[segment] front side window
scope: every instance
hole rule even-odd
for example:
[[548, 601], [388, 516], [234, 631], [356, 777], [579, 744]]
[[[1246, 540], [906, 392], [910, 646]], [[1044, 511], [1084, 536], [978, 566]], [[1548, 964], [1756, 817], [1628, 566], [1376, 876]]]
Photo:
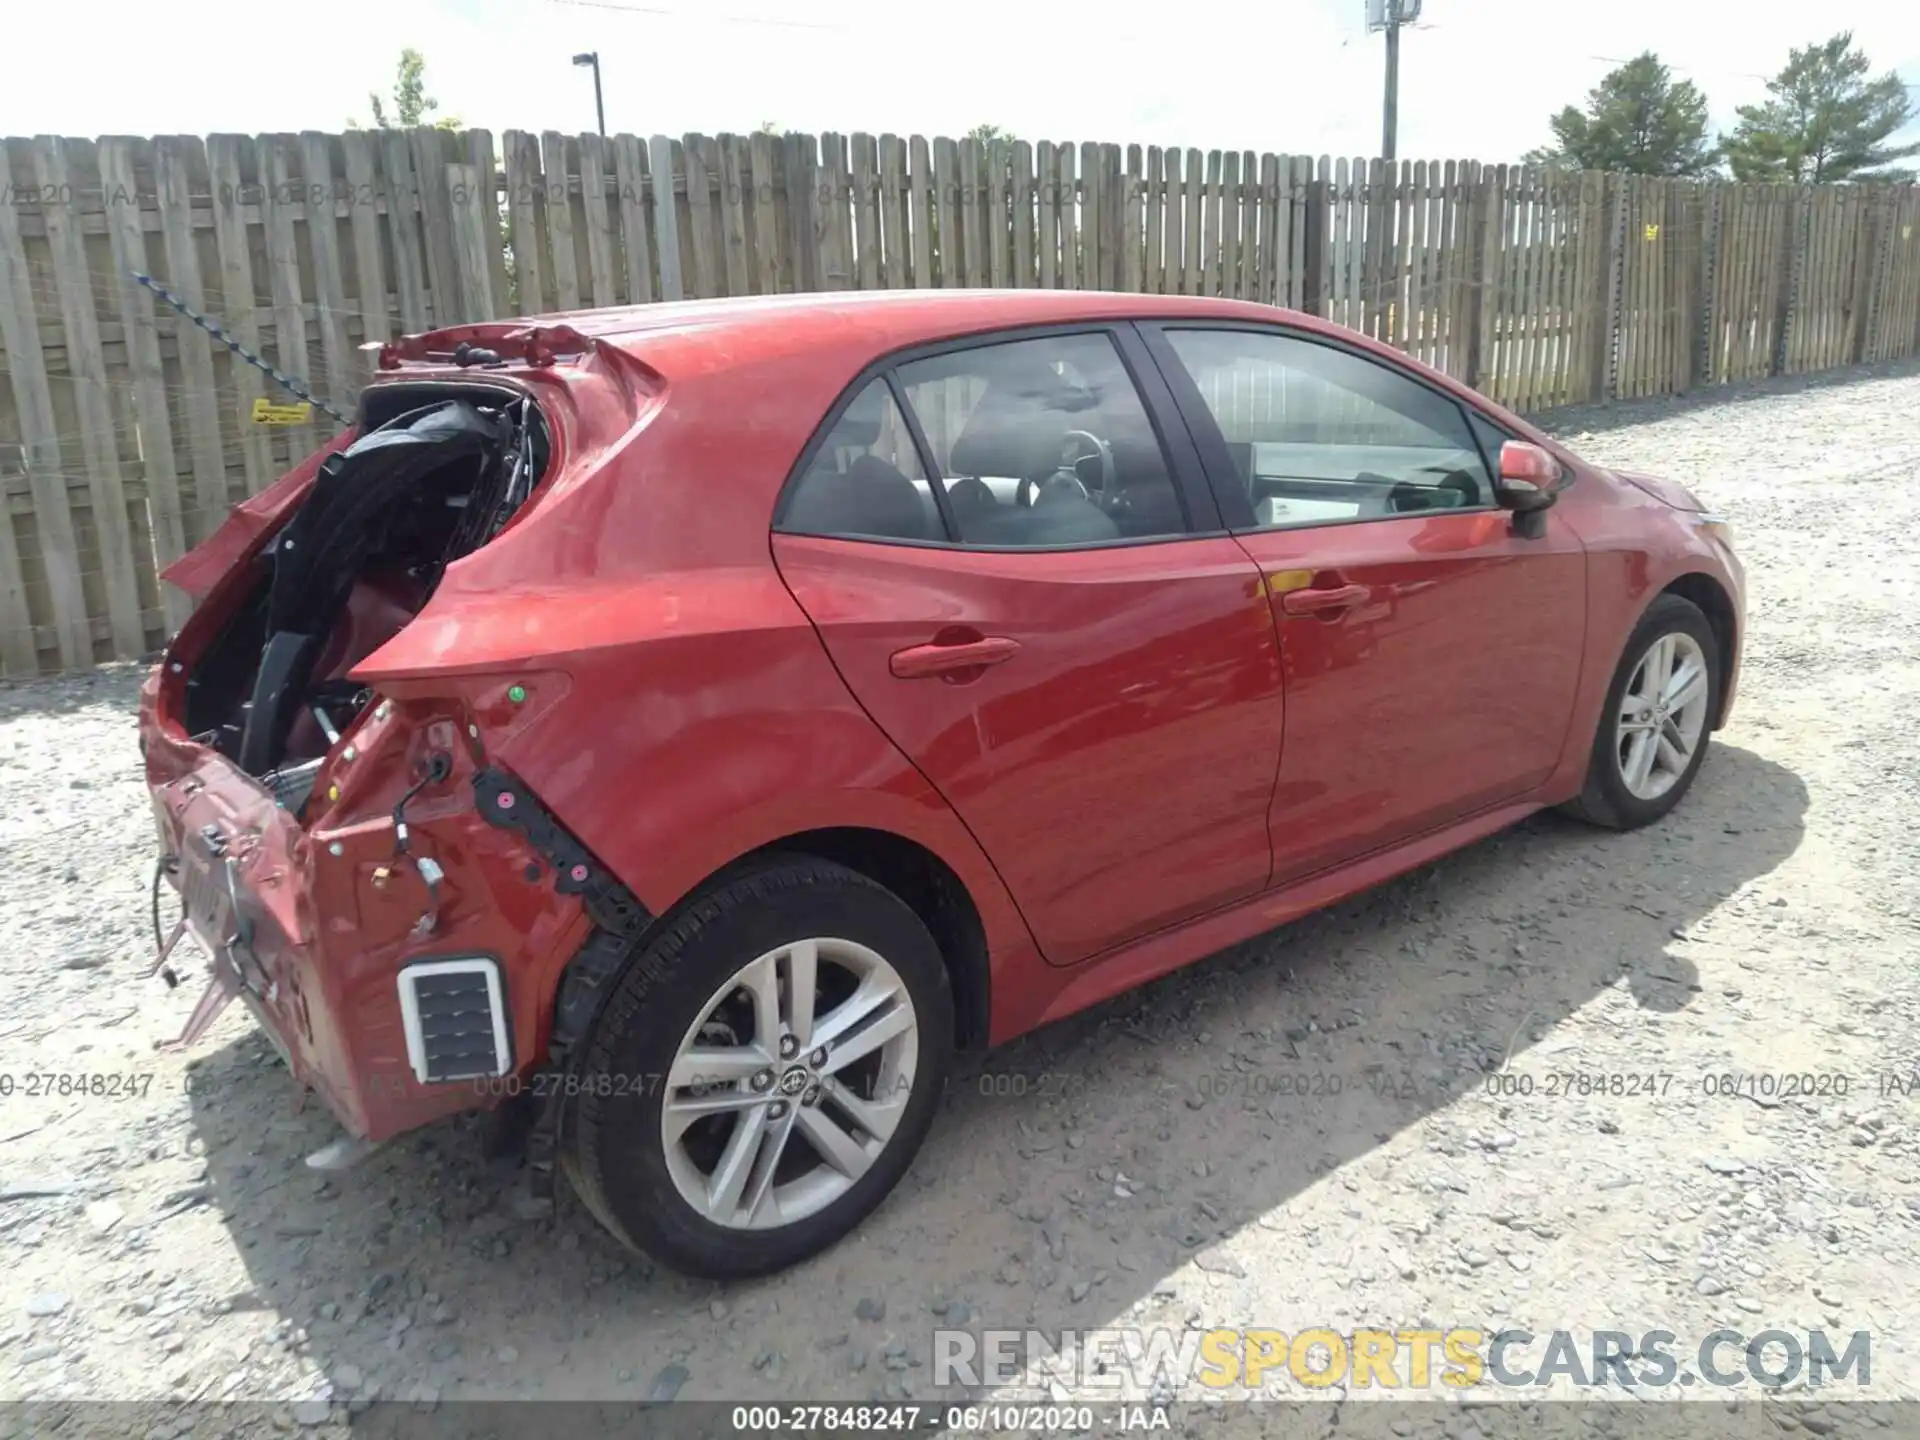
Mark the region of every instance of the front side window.
[[1372, 359], [1302, 338], [1250, 331], [1168, 329], [1166, 339], [1190, 376], [1225, 440], [1259, 528], [1282, 528], [1441, 510], [1486, 507], [1495, 503], [1491, 478], [1462, 408], [1451, 399]]

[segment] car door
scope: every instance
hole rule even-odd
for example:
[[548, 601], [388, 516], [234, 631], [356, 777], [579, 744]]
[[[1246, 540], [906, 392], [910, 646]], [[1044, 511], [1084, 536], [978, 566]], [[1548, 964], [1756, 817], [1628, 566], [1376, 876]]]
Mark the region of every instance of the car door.
[[1584, 641], [1585, 556], [1577, 536], [1551, 508], [1540, 531], [1525, 535], [1495, 502], [1487, 450], [1502, 438], [1491, 420], [1407, 370], [1330, 339], [1277, 328], [1167, 325], [1147, 329], [1147, 339], [1185, 413], [1228, 524], [1264, 572], [1282, 655], [1287, 696], [1283, 754], [1269, 818], [1278, 884], [1525, 795], [1553, 772], [1566, 742]]
[[916, 354], [855, 384], [798, 467], [777, 511], [772, 548], [781, 573], [861, 705], [951, 804], [1001, 873], [1049, 962], [1068, 965], [1266, 886], [1272, 869], [1266, 819], [1283, 727], [1279, 656], [1258, 567], [1221, 527], [1213, 499], [1159, 376], [1129, 326], [982, 337]]

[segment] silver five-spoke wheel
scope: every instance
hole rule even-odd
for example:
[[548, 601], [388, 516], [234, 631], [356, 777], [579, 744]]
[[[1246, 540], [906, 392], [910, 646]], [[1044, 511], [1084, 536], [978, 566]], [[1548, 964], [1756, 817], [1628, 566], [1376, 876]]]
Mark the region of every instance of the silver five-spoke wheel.
[[880, 954], [850, 940], [820, 937], [801, 940], [760, 955], [719, 986], [684, 1036], [667, 1076], [660, 1118], [667, 1169], [683, 1200], [712, 1222], [729, 1228], [756, 1230], [785, 1226], [818, 1212], [844, 1195], [884, 1151], [912, 1096], [919, 1051], [919, 1022], [903, 977]]
[[1710, 698], [1708, 660], [1697, 640], [1683, 631], [1670, 631], [1656, 638], [1635, 667], [1621, 698], [1615, 728], [1615, 753], [1621, 781], [1631, 794], [1646, 801], [1660, 798], [1685, 775], [1705, 732]]

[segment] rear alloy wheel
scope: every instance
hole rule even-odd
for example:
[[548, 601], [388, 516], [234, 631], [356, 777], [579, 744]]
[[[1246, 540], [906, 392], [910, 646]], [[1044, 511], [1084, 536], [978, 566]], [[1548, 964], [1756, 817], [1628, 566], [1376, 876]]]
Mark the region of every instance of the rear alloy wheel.
[[905, 1111], [917, 1068], [919, 1031], [911, 995], [897, 971], [879, 954], [852, 941], [812, 936], [777, 948], [749, 963], [716, 990], [684, 1037], [665, 1079], [661, 1135], [668, 1170], [683, 1200], [721, 1227], [754, 1230], [781, 1227], [818, 1213], [848, 1193], [885, 1149]]
[[1657, 598], [1634, 631], [1610, 687], [1581, 796], [1566, 808], [1580, 817], [1611, 828], [1626, 829], [1648, 824], [1669, 812], [1690, 787], [1704, 759], [1720, 697], [1719, 643], [1704, 613], [1687, 599], [1669, 594]]
[[740, 876], [693, 903], [629, 968], [589, 1041], [567, 1168], [584, 1200], [617, 1237], [688, 1273], [727, 1279], [784, 1268], [834, 1243], [875, 1207], [903, 1174], [929, 1126], [951, 1060], [952, 1007], [944, 964], [926, 927], [900, 899], [856, 873], [822, 861], [795, 859]]

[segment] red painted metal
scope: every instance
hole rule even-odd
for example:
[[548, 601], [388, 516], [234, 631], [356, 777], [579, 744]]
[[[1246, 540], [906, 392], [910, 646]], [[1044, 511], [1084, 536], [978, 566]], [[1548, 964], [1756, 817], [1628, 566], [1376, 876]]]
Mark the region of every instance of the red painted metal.
[[[1268, 579], [1286, 672], [1287, 721], [1283, 753], [1270, 815], [1277, 880], [1294, 879], [1526, 793], [1550, 775], [1561, 756], [1582, 659], [1585, 592], [1583, 551], [1573, 531], [1550, 509], [1544, 537], [1521, 538], [1506, 511], [1431, 512], [1375, 522], [1268, 531], [1240, 537]], [[1298, 596], [1348, 596], [1346, 604], [1300, 612], [1291, 601]]]
[[1543, 448], [1526, 441], [1508, 441], [1502, 447], [1498, 458], [1500, 477], [1504, 480], [1518, 481], [1541, 487], [1550, 487], [1560, 478], [1560, 467], [1552, 455]]

